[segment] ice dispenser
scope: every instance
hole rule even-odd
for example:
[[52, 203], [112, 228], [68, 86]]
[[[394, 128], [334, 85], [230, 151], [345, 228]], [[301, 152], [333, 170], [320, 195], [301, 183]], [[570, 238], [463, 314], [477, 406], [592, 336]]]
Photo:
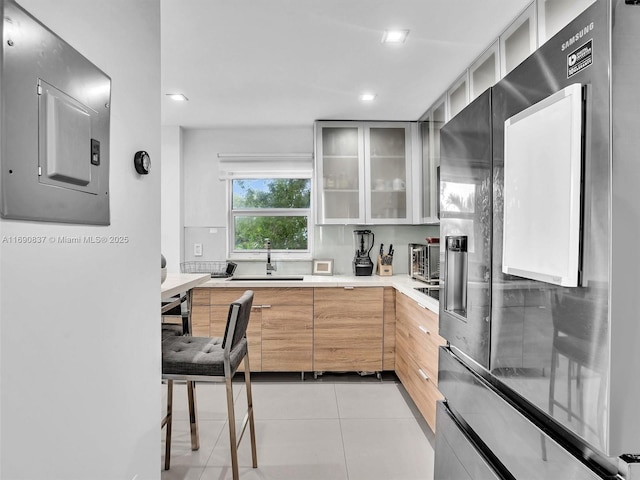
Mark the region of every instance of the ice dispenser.
[[444, 294], [445, 310], [458, 316], [465, 318], [467, 317], [467, 279], [468, 275], [467, 260], [468, 256], [467, 247], [467, 236], [446, 236], [445, 267], [445, 279]]

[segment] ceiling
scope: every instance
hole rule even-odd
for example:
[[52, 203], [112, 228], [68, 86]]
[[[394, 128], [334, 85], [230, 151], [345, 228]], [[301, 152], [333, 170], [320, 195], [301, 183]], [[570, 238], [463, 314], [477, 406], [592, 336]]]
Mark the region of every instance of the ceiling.
[[[185, 93], [189, 102], [175, 102], [162, 95], [162, 124], [191, 128], [278, 126], [311, 126], [314, 120], [417, 120], [531, 1], [525, 0], [162, 0], [162, 93]], [[391, 28], [410, 29], [409, 37], [404, 45], [381, 44], [383, 30]], [[359, 100], [359, 94], [366, 91], [378, 94], [374, 102], [366, 104]]]

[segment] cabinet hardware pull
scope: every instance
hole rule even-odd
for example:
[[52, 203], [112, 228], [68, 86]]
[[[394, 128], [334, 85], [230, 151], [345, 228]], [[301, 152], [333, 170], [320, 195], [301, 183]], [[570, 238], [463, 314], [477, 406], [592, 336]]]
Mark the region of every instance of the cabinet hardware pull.
[[418, 369], [418, 370], [419, 375], [423, 378], [423, 380], [429, 381], [430, 380], [429, 376], [425, 373], [424, 372], [422, 369]]
[[346, 287], [342, 287], [346, 290], [352, 290], [356, 287], [350, 286], [344, 286]]
[[422, 326], [418, 326], [419, 330], [426, 334], [430, 335], [430, 331], [426, 328]]
[[260, 306], [263, 308], [271, 308], [271, 305], [269, 304], [265, 304]]

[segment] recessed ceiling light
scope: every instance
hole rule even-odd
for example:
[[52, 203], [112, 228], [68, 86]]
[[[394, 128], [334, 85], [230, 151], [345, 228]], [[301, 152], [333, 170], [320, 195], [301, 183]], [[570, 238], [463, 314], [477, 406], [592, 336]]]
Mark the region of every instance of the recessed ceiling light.
[[359, 96], [360, 100], [364, 102], [372, 102], [377, 96], [376, 94], [370, 93], [364, 93]]
[[382, 39], [382, 43], [400, 44], [404, 43], [409, 33], [409, 30], [385, 30]]
[[166, 94], [169, 98], [175, 101], [188, 101], [188, 99], [184, 94], [178, 93], [175, 93], [171, 94]]

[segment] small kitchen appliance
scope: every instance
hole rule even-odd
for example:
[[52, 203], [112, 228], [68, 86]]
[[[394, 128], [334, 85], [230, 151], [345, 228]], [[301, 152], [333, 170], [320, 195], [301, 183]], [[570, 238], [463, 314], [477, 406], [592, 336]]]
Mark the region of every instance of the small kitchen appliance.
[[439, 284], [440, 254], [440, 244], [434, 242], [426, 245], [422, 244], [410, 243], [408, 246], [409, 272], [409, 276], [414, 279], [431, 284]]
[[354, 239], [355, 255], [353, 261], [353, 271], [355, 276], [372, 276], [374, 265], [369, 255], [374, 243], [375, 236], [371, 230], [353, 230]]

